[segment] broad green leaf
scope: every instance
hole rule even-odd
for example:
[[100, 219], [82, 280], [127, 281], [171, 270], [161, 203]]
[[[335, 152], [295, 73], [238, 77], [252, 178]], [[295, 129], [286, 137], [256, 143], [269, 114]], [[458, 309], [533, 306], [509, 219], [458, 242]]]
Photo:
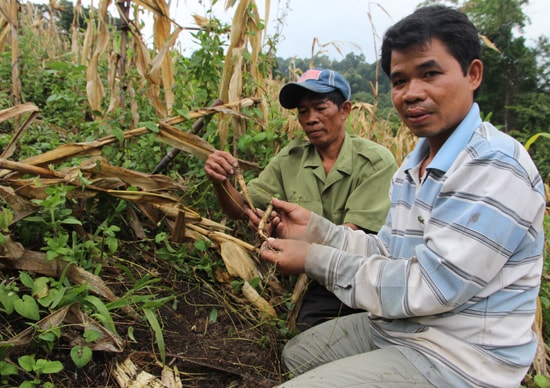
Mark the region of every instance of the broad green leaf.
[[70, 355], [72, 360], [77, 368], [81, 368], [89, 363], [92, 357], [93, 352], [90, 347], [86, 346], [76, 346], [71, 349]]
[[159, 128], [157, 123], [153, 122], [144, 122], [139, 124], [154, 133], [158, 133], [159, 132]]
[[112, 135], [116, 137], [118, 141], [122, 143], [124, 140], [124, 133], [121, 129], [117, 127], [114, 127], [110, 130], [112, 130]]
[[44, 297], [48, 295], [49, 291], [48, 283], [50, 280], [50, 278], [44, 277], [40, 277], [36, 279], [35, 279], [32, 286], [32, 296], [37, 299], [43, 298]]
[[31, 289], [33, 288], [34, 282], [31, 276], [26, 272], [20, 272], [20, 276], [19, 277], [23, 285]]
[[82, 225], [81, 221], [73, 217], [68, 217], [61, 221], [62, 224]]
[[89, 343], [93, 342], [101, 336], [101, 333], [96, 330], [85, 330], [83, 334], [84, 339]]
[[544, 375], [536, 374], [533, 379], [536, 385], [541, 388], [546, 388], [550, 387], [550, 381]]
[[60, 336], [61, 335], [61, 331], [59, 327], [51, 327], [51, 328], [44, 332], [38, 335], [39, 336], [37, 337], [46, 342], [48, 342], [52, 343], [57, 340]]
[[4, 361], [0, 361], [0, 376], [16, 375], [18, 374], [18, 370], [15, 366]]
[[24, 355], [18, 358], [18, 363], [25, 371], [30, 372], [34, 371], [35, 365], [35, 361], [34, 356], [30, 355]]
[[217, 322], [218, 314], [218, 310], [214, 308], [215, 309], [212, 309], [209, 315], [209, 322], [211, 323], [215, 323]]
[[38, 359], [36, 362], [35, 369], [37, 373], [51, 374], [60, 372], [64, 368], [62, 363], [59, 361], [52, 361], [44, 359]]
[[0, 293], [1, 298], [0, 299], [3, 305], [5, 310], [8, 315], [13, 313], [14, 309], [14, 302], [19, 299], [19, 297], [16, 292], [10, 291], [4, 294]]
[[35, 299], [28, 295], [23, 295], [22, 299], [14, 300], [14, 308], [17, 313], [26, 318], [36, 321], [40, 320], [39, 308], [37, 303]]

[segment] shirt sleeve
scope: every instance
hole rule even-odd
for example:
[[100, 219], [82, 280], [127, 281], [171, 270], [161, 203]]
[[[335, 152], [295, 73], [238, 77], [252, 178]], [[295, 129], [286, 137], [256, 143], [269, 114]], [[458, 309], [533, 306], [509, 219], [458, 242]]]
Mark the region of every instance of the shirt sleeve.
[[257, 178], [252, 179], [247, 185], [250, 197], [254, 205], [262, 209], [265, 209], [273, 197], [275, 196], [282, 200], [287, 200], [280, 194], [285, 192], [282, 181], [282, 175], [280, 159], [281, 157], [279, 153], [270, 161], [262, 171]]
[[[400, 220], [394, 216], [392, 226], [386, 224], [378, 236], [368, 236], [314, 220], [307, 235], [314, 242], [307, 253], [305, 268], [308, 275], [323, 284], [347, 305], [367, 310], [374, 315], [390, 319], [434, 315], [465, 307], [477, 298], [487, 297], [509, 285], [527, 289], [533, 288], [538, 280], [531, 278], [532, 266], [537, 265], [542, 232], [542, 222], [545, 204], [544, 197], [533, 186], [526, 172], [511, 157], [485, 158], [481, 157], [470, 162], [444, 179], [430, 211], [414, 237], [409, 257], [393, 257], [384, 248], [399, 251], [397, 245], [409, 243], [404, 236], [411, 232], [401, 227]], [[392, 209], [402, 218], [408, 218], [404, 204], [394, 203]]]
[[392, 177], [397, 169], [396, 161], [388, 150], [387, 154], [379, 155], [379, 158], [369, 161], [369, 165], [362, 168], [358, 168], [358, 183], [350, 193], [346, 202], [346, 214], [343, 223], [350, 223], [358, 226], [365, 230], [375, 232], [379, 231], [385, 221], [390, 204], [388, 192], [389, 192]]

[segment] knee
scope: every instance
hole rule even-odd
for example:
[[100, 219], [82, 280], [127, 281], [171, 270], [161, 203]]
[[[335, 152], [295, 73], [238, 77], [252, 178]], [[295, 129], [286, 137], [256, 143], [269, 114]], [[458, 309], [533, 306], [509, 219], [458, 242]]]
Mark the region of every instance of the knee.
[[309, 358], [309, 350], [303, 340], [303, 333], [289, 340], [282, 350], [281, 359], [282, 363], [286, 369], [290, 376], [296, 376], [303, 373], [311, 368], [310, 362], [308, 362]]
[[295, 363], [293, 362], [294, 358], [294, 353], [295, 343], [294, 339], [291, 339], [284, 347], [281, 354], [281, 361], [288, 371], [292, 371], [293, 370], [293, 366]]

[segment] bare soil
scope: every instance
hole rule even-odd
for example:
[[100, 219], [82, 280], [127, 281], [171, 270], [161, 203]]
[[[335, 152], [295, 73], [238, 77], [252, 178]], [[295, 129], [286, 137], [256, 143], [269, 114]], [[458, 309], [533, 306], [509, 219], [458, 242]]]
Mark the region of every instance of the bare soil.
[[[198, 270], [194, 277], [183, 276], [171, 265], [134, 247], [126, 248], [130, 255], [124, 258], [125, 268], [130, 268], [137, 279], [147, 273], [161, 280], [149, 290], [159, 298], [174, 296], [157, 311], [163, 330], [166, 353], [166, 365], [176, 372], [184, 387], [271, 387], [284, 380], [279, 361], [283, 340], [272, 321], [260, 317], [259, 312], [238, 298], [231, 290], [229, 285], [217, 284], [205, 280]], [[79, 370], [74, 366], [69, 353], [72, 346], [63, 337], [46, 358], [64, 363], [64, 370], [60, 373], [41, 376], [42, 382], [50, 381], [56, 387], [121, 387], [115, 376], [116, 365], [129, 358], [138, 367], [138, 372], [143, 371], [151, 374], [160, 380], [162, 367], [154, 333], [145, 320], [136, 321], [117, 311], [113, 315], [119, 335], [125, 340], [124, 349], [122, 353], [94, 352], [92, 361]], [[132, 285], [119, 266], [106, 263], [100, 274], [116, 295], [123, 295]], [[16, 331], [25, 327], [25, 323], [8, 322], [7, 317], [3, 317], [4, 325], [9, 324]], [[20, 375], [11, 385], [19, 385], [21, 381], [28, 380], [33, 376]], [[134, 336], [128, 335], [130, 326]], [[39, 349], [37, 356], [44, 357]]]

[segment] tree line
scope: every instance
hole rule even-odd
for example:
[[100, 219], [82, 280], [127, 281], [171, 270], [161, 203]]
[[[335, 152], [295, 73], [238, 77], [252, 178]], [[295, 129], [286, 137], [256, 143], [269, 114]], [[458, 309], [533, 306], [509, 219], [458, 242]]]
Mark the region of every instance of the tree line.
[[[500, 129], [515, 137], [523, 143], [537, 133], [550, 133], [550, 37], [541, 35], [535, 44], [530, 46], [522, 34], [522, 30], [530, 20], [523, 11], [529, 0], [448, 0], [443, 2], [453, 6], [460, 6], [467, 14], [477, 27], [483, 41], [484, 80], [477, 99], [484, 117], [488, 119]], [[390, 96], [390, 83], [385, 74], [377, 67], [377, 62], [369, 63], [363, 54], [351, 52], [341, 59], [332, 59], [325, 55], [321, 55], [314, 58], [286, 58], [276, 57], [276, 61], [269, 61], [273, 64], [272, 75], [288, 80], [292, 78], [288, 69], [297, 69], [304, 71], [311, 66], [331, 68], [343, 74], [352, 86], [352, 101], [376, 104], [376, 116], [393, 122], [397, 129], [400, 124], [399, 119], [394, 113]], [[543, 177], [550, 175], [550, 140], [543, 138], [534, 143], [530, 151], [541, 172]], [[61, 30], [69, 31], [75, 16], [72, 1], [61, 0], [57, 22]], [[213, 54], [203, 47], [191, 55], [190, 61], [199, 60], [203, 64]], [[83, 6], [81, 14], [77, 15], [80, 28], [85, 30], [90, 9]], [[122, 28], [120, 18], [112, 17], [112, 25], [118, 29]], [[46, 4], [40, 6], [44, 13], [51, 12]], [[418, 6], [443, 1], [427, 0]], [[217, 51], [222, 49], [223, 41], [218, 39]], [[276, 46], [269, 55], [276, 55]], [[208, 40], [200, 36], [200, 41], [204, 43]], [[209, 34], [210, 32], [197, 32], [197, 34]], [[199, 58], [206, 53], [206, 58]]]
[[[521, 31], [529, 21], [523, 10], [529, 0], [470, 0], [463, 3], [462, 7], [477, 27], [483, 41], [484, 80], [477, 99], [484, 117], [491, 120], [497, 127], [515, 137], [523, 143], [537, 133], [550, 133], [550, 37], [541, 35], [534, 46], [529, 46]], [[391, 118], [392, 109], [389, 80], [382, 71], [377, 72], [376, 63], [367, 63], [364, 54], [348, 53], [342, 60], [332, 59], [325, 55], [314, 58], [277, 58], [277, 69], [275, 73], [284, 78], [289, 77], [289, 68], [307, 69], [312, 62], [317, 67], [331, 68], [343, 74], [350, 83], [353, 101], [372, 103], [377, 99], [377, 115], [386, 119]], [[541, 172], [543, 177], [547, 177], [550, 172], [550, 140], [545, 139], [535, 143], [530, 151]], [[374, 95], [371, 85], [378, 84], [378, 95]], [[458, 1], [451, 1], [455, 6]]]

